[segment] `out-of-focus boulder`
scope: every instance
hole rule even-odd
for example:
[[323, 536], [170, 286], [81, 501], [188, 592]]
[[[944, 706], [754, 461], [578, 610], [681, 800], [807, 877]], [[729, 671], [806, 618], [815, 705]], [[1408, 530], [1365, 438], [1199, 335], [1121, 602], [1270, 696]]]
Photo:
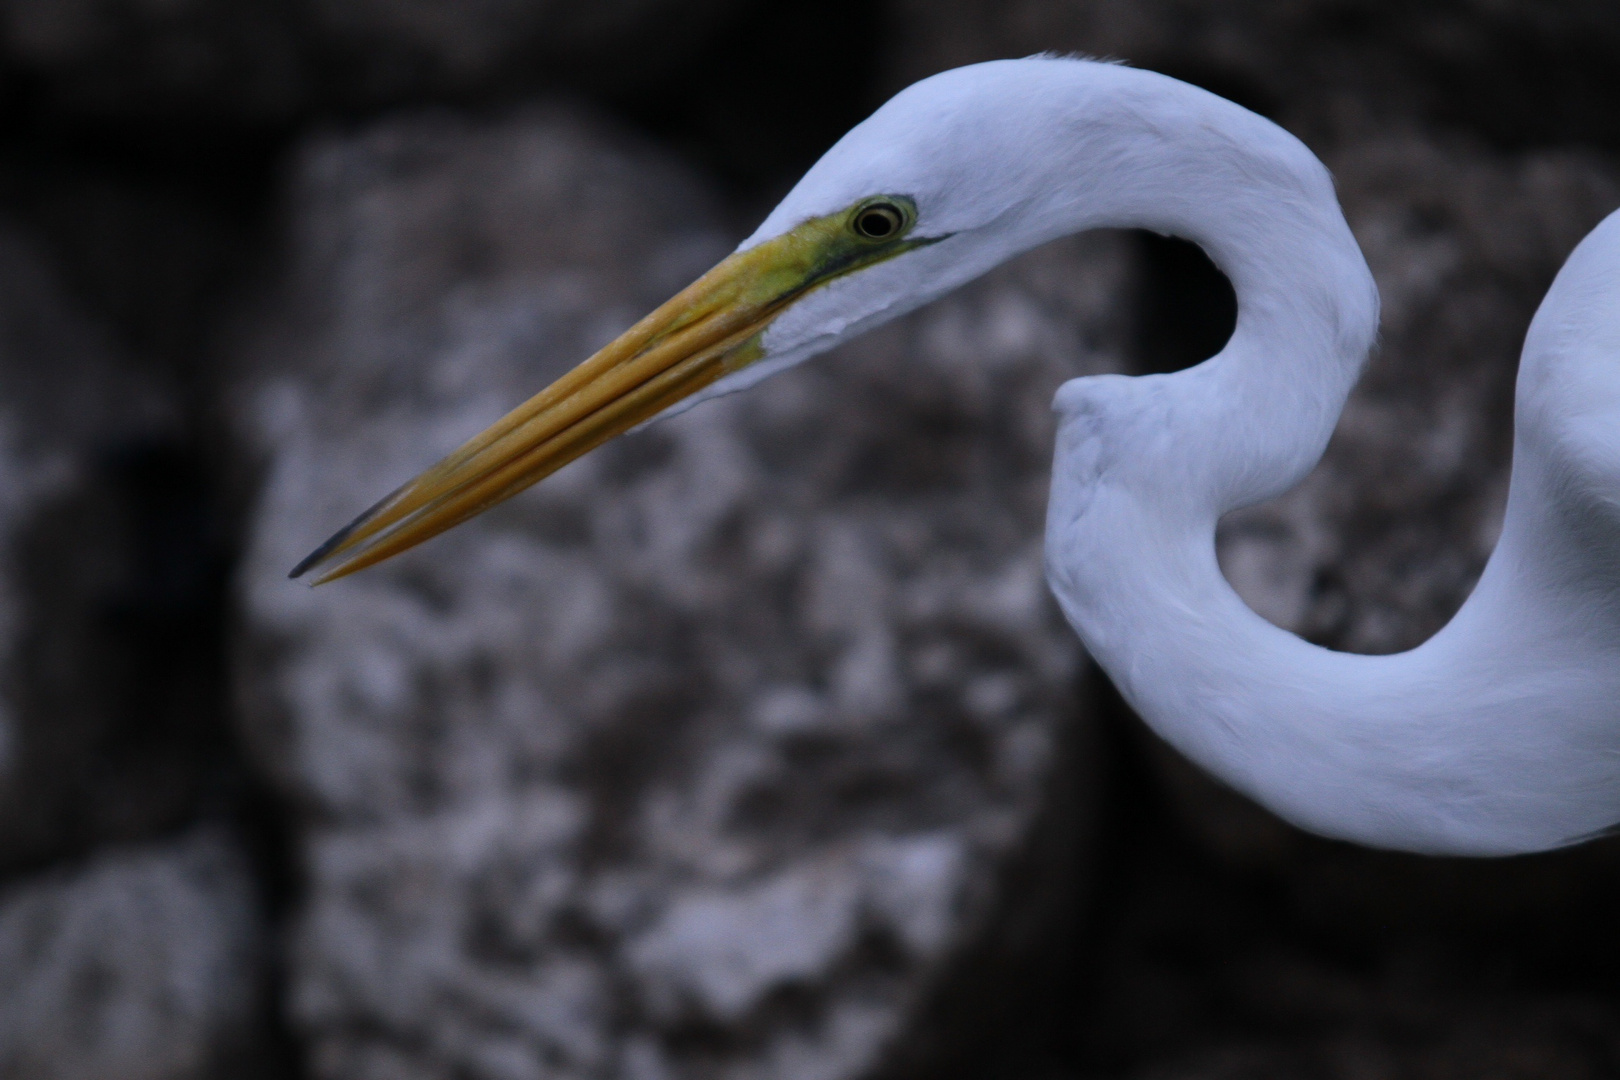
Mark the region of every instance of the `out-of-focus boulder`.
[[188, 1080], [242, 1073], [222, 1068], [244, 1051], [254, 1018], [262, 943], [253, 891], [242, 856], [223, 834], [208, 829], [177, 841], [145, 847], [107, 850], [73, 872], [56, 872], [13, 884], [0, 893], [0, 1074], [15, 1080]]
[[208, 704], [187, 681], [193, 660], [169, 655], [166, 616], [147, 601], [169, 559], [186, 555], [146, 527], [164, 515], [158, 472], [176, 424], [173, 396], [159, 380], [130, 366], [57, 286], [40, 256], [9, 229], [0, 230], [0, 873], [104, 842], [136, 839], [175, 825], [192, 807], [200, 759], [212, 745], [199, 735]]
[[613, 0], [585, 5], [554, 0], [316, 0], [295, 4], [264, 0], [0, 0], [0, 44], [12, 77], [27, 80], [31, 102], [69, 115], [276, 123], [324, 108], [366, 107], [433, 96], [486, 92], [562, 77], [616, 90], [664, 72], [719, 22], [734, 0]]
[[252, 753], [299, 808], [307, 899], [292, 940], [289, 1007], [319, 1077], [848, 1077], [969, 1040], [975, 1013], [939, 996], [951, 970], [971, 970], [980, 1011], [1019, 999], [1003, 978], [1038, 967], [1082, 890], [1093, 778], [1081, 650], [1046, 593], [1040, 557], [1055, 387], [1067, 376], [1119, 367], [1114, 309], [1126, 274], [1117, 237], [1065, 241], [1036, 252], [949, 300], [745, 395], [710, 403], [612, 444], [502, 507], [400, 559], [318, 591], [285, 580], [287, 569], [335, 526], [578, 361], [725, 254], [730, 242], [704, 185], [674, 164], [571, 112], [538, 109], [479, 127], [425, 116], [308, 146], [289, 195], [285, 289], [242, 348], [228, 413], [240, 454], [262, 478], [240, 576], [239, 698]]

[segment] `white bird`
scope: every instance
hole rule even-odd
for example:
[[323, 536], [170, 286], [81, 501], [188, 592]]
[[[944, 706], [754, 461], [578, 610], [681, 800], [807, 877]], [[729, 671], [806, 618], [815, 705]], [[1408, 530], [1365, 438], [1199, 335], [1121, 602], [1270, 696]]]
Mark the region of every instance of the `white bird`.
[[296, 568], [331, 563], [323, 582], [382, 560], [499, 502], [614, 435], [680, 405], [743, 388], [927, 302], [1046, 241], [1096, 227], [1144, 228], [1196, 241], [1231, 280], [1239, 303], [1235, 332], [1217, 356], [1176, 374], [1075, 378], [1055, 395], [1060, 420], [1046, 536], [1048, 579], [1070, 623], [1131, 705], [1158, 734], [1207, 770], [1300, 827], [1367, 845], [1436, 854], [1503, 855], [1568, 845], [1620, 824], [1620, 214], [1607, 219], [1571, 254], [1530, 327], [1518, 378], [1512, 482], [1500, 540], [1471, 596], [1448, 625], [1419, 647], [1393, 656], [1348, 655], [1318, 647], [1264, 621], [1236, 596], [1217, 566], [1213, 533], [1223, 513], [1284, 493], [1317, 463], [1378, 330], [1378, 291], [1338, 205], [1329, 173], [1301, 142], [1267, 120], [1210, 93], [1152, 72], [1078, 59], [1043, 57], [981, 64], [939, 74], [907, 88], [834, 145], [731, 256], [582, 365], [359, 518]]

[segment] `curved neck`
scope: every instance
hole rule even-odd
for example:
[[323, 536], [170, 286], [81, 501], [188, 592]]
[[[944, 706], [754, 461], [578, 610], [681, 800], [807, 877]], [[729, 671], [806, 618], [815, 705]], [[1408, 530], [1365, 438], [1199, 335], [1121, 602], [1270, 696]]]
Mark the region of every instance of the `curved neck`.
[[1378, 332], [1378, 294], [1370, 272], [1340, 209], [1329, 172], [1301, 142], [1274, 124], [1224, 99], [1163, 76], [1116, 67], [1091, 72], [1090, 90], [1073, 106], [1086, 117], [1067, 151], [1049, 166], [1047, 199], [1033, 208], [1036, 239], [1098, 227], [1139, 227], [1198, 243], [1232, 282], [1239, 310], [1232, 338], [1218, 355], [1186, 372], [1140, 379], [1137, 396], [1176, 411], [1174, 447], [1158, 446], [1140, 482], [1170, 478], [1183, 484], [1181, 497], [1196, 494], [1199, 519], [1268, 498], [1296, 484], [1318, 460]]
[[[1148, 226], [1199, 242], [1234, 283], [1240, 316], [1228, 347], [1203, 365], [1172, 375], [1078, 379], [1061, 389], [1056, 405], [1061, 417], [1048, 526], [1049, 577], [1063, 609], [1093, 654], [1147, 723], [1188, 757], [1287, 818], [1313, 831], [1373, 845], [1435, 853], [1497, 854], [1551, 848], [1620, 821], [1620, 726], [1614, 723], [1620, 684], [1611, 638], [1573, 642], [1532, 581], [1525, 546], [1503, 543], [1475, 594], [1450, 626], [1417, 650], [1386, 658], [1341, 654], [1313, 646], [1257, 617], [1232, 591], [1216, 563], [1213, 532], [1221, 514], [1291, 488], [1318, 460], [1377, 330], [1377, 293], [1321, 165], [1289, 135], [1232, 105], [1213, 112], [1199, 92], [1158, 87], [1157, 110], [1134, 103], [1135, 132], [1080, 180], [1089, 191], [1107, 193], [1079, 225]], [[1534, 516], [1537, 499], [1516, 474], [1519, 517]]]

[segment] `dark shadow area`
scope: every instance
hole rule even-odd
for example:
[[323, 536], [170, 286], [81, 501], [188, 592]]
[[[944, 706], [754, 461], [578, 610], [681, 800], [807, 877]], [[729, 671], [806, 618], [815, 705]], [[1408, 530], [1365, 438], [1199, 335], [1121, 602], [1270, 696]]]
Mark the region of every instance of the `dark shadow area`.
[[1611, 105], [1620, 94], [1620, 67], [1613, 60], [1614, 11], [1603, 4], [1562, 5], [1506, 4], [1490, 7], [1448, 0], [1394, 6], [1374, 3], [1323, 4], [1295, 24], [1301, 53], [1312, 54], [1316, 65], [1300, 68], [1295, 77], [1354, 86], [1371, 110], [1388, 117], [1421, 115], [1426, 122], [1461, 130], [1506, 151], [1577, 143], [1620, 150], [1620, 116]]
[[1237, 302], [1231, 284], [1197, 244], [1182, 239], [1139, 230], [1133, 233], [1137, 254], [1133, 309], [1135, 322], [1130, 336], [1132, 367], [1135, 374], [1167, 373], [1187, 368], [1219, 352], [1231, 336], [1237, 317]]
[[[39, 710], [56, 706], [79, 726], [43, 729], [62, 746], [45, 757], [58, 771], [36, 779], [62, 803], [38, 806], [41, 842], [8, 850], [0, 886], [57, 868], [71, 871], [111, 848], [181, 839], [201, 827], [220, 827], [248, 857], [259, 907], [268, 917], [260, 947], [265, 978], [243, 1046], [225, 1049], [219, 1074], [269, 1080], [298, 1075], [298, 1054], [284, 1020], [279, 938], [297, 897], [289, 808], [271, 793], [238, 742], [230, 696], [230, 580], [240, 532], [210, 419], [215, 389], [215, 336], [247, 277], [256, 272], [287, 130], [144, 119], [122, 122], [62, 118], [15, 102], [0, 122], [0, 191], [8, 221], [46, 255], [62, 289], [122, 357], [175, 408], [156, 436], [114, 440], [91, 453], [92, 474], [70, 504], [54, 509], [15, 555], [31, 580], [57, 582], [42, 593], [71, 598], [69, 604], [34, 618], [23, 659]], [[87, 639], [96, 661], [78, 670]]]
[[1099, 679], [1111, 766], [1094, 905], [1080, 952], [1069, 1028], [1045, 1034], [1050, 1068], [1023, 1070], [1021, 1076], [1283, 1076], [1305, 1080], [1353, 1075], [1398, 1051], [1403, 1061], [1428, 1062], [1435, 1071], [1394, 1075], [1495, 1075], [1502, 1062], [1519, 1062], [1520, 1075], [1606, 1076], [1620, 1071], [1620, 1011], [1609, 974], [1620, 961], [1620, 936], [1610, 916], [1611, 898], [1620, 887], [1620, 844], [1613, 840], [1515, 860], [1443, 859], [1368, 850], [1302, 834], [1198, 772], [1149, 733], [1103, 678]]
[[[891, 1061], [876, 1080], [1033, 1080], [1059, 1074], [1081, 1058], [1075, 1022], [1077, 1004], [1091, 991], [1093, 950], [1089, 928], [1110, 885], [1082, 870], [1113, 859], [1116, 807], [1115, 730], [1078, 722], [1063, 728], [1042, 816], [1030, 832], [1028, 843], [996, 882], [998, 902], [985, 921], [992, 929], [944, 975], [918, 1021], [913, 1055]], [[1087, 672], [1078, 696], [1087, 710], [1098, 695], [1113, 695], [1105, 677], [1094, 669]]]
[[681, 151], [726, 183], [745, 204], [758, 203], [762, 213], [838, 138], [882, 103], [882, 66], [892, 35], [887, 9], [857, 0], [837, 0], [819, 5], [773, 4], [749, 7], [684, 60], [678, 76], [632, 94], [608, 92], [603, 99], [615, 113]]

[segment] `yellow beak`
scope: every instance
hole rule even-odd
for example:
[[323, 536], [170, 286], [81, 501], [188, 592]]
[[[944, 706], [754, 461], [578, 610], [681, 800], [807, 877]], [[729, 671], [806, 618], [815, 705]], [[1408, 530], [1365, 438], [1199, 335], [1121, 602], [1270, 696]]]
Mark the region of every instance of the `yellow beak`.
[[300, 562], [289, 575], [295, 579], [316, 566], [327, 566], [313, 584], [335, 580], [396, 555], [502, 502], [608, 440], [760, 358], [762, 332], [782, 310], [815, 286], [929, 241], [903, 239], [915, 214], [908, 198], [884, 197], [885, 205], [904, 207], [908, 221], [890, 237], [873, 240], [850, 226], [869, 199], [839, 213], [813, 219], [780, 236], [727, 258], [604, 348], [442, 460], [377, 503]]

